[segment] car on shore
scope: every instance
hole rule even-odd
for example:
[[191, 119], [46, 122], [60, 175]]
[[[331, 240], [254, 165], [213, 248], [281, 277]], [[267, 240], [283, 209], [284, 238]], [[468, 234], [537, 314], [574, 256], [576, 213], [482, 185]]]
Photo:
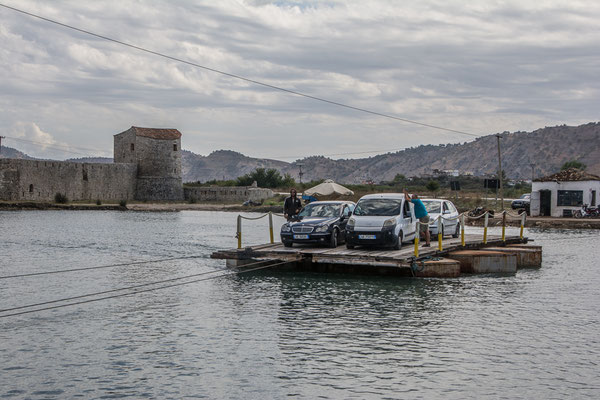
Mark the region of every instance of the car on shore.
[[421, 199], [430, 217], [429, 231], [433, 240], [438, 236], [438, 224], [435, 220], [441, 216], [442, 220], [441, 225], [441, 229], [442, 237], [451, 233], [453, 238], [457, 238], [460, 233], [460, 224], [458, 218], [459, 213], [452, 201], [441, 199], [427, 199]]
[[365, 246], [387, 246], [399, 251], [403, 243], [414, 239], [416, 230], [416, 218], [414, 212], [414, 205], [405, 199], [405, 195], [397, 193], [364, 195], [357, 203], [353, 213], [346, 226], [346, 247], [351, 249], [358, 245]]
[[355, 207], [355, 203], [348, 201], [316, 201], [305, 205], [295, 219], [287, 222], [281, 228], [280, 237], [284, 246], [288, 247], [292, 247], [294, 243], [299, 244], [316, 244], [325, 245], [334, 248], [345, 241], [346, 233], [345, 227]]
[[511, 208], [514, 209], [524, 209], [528, 212], [529, 212], [530, 206], [530, 199], [531, 195], [530, 193], [526, 193], [522, 195], [521, 194], [520, 198], [516, 199], [511, 202]]

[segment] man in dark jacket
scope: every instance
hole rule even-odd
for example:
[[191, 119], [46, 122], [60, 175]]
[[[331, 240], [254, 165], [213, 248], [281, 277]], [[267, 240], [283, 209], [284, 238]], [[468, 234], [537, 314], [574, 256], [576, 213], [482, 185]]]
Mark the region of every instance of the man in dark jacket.
[[287, 197], [284, 202], [284, 216], [288, 221], [297, 215], [302, 207], [301, 200], [297, 197], [297, 193], [295, 188], [290, 189], [290, 197]]

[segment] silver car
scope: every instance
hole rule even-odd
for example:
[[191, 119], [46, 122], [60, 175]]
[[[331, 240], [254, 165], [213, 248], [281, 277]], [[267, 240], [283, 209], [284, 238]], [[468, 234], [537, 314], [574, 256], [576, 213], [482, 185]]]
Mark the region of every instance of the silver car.
[[442, 236], [452, 234], [452, 237], [457, 238], [460, 233], [460, 226], [458, 216], [459, 214], [454, 204], [450, 200], [436, 199], [421, 199], [425, 206], [430, 217], [430, 221], [429, 231], [433, 238], [437, 238], [438, 232], [438, 225], [437, 221], [433, 222], [435, 220], [441, 215], [442, 217]]

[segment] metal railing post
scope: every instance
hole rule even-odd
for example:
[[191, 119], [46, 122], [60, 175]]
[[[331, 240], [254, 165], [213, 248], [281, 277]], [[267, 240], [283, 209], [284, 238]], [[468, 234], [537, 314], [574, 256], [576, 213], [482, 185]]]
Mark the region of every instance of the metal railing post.
[[270, 243], [272, 244], [274, 243], [273, 224], [272, 212], [270, 210], [269, 212], [269, 225]]
[[526, 217], [526, 211], [523, 211], [521, 215], [521, 219], [520, 234], [520, 239], [523, 239], [524, 235], [524, 228]]
[[414, 242], [414, 255], [415, 257], [419, 257], [419, 250], [420, 230], [420, 221], [417, 220], [416, 225], [416, 230]]
[[487, 235], [488, 223], [488, 219], [489, 213], [486, 211], [484, 219], [484, 225], [483, 242], [485, 244], [487, 244]]
[[237, 220], [237, 231], [236, 236], [238, 240], [238, 247], [236, 248], [241, 249], [242, 247], [242, 225], [241, 220], [242, 222], [242, 216], [240, 215], [238, 215]]
[[465, 244], [465, 217], [464, 213], [461, 217], [461, 244], [464, 248]]
[[506, 211], [503, 211], [502, 228], [502, 241], [504, 242], [506, 241], [505, 237], [506, 223]]
[[438, 230], [438, 250], [441, 251], [442, 251], [442, 246], [443, 236], [442, 231], [443, 227], [442, 218], [441, 214], [438, 218], [437, 222]]

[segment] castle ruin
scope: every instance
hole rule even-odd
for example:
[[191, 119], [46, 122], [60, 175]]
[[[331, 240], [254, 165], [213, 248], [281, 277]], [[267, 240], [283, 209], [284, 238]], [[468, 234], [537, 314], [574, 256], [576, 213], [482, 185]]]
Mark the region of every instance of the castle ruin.
[[0, 200], [11, 201], [53, 201], [56, 194], [66, 195], [69, 200], [78, 201], [118, 201], [125, 200], [154, 201], [183, 201], [183, 193], [181, 159], [181, 133], [175, 129], [140, 128], [133, 127], [114, 136], [114, 163], [84, 163], [64, 161], [7, 159], [0, 159]]

